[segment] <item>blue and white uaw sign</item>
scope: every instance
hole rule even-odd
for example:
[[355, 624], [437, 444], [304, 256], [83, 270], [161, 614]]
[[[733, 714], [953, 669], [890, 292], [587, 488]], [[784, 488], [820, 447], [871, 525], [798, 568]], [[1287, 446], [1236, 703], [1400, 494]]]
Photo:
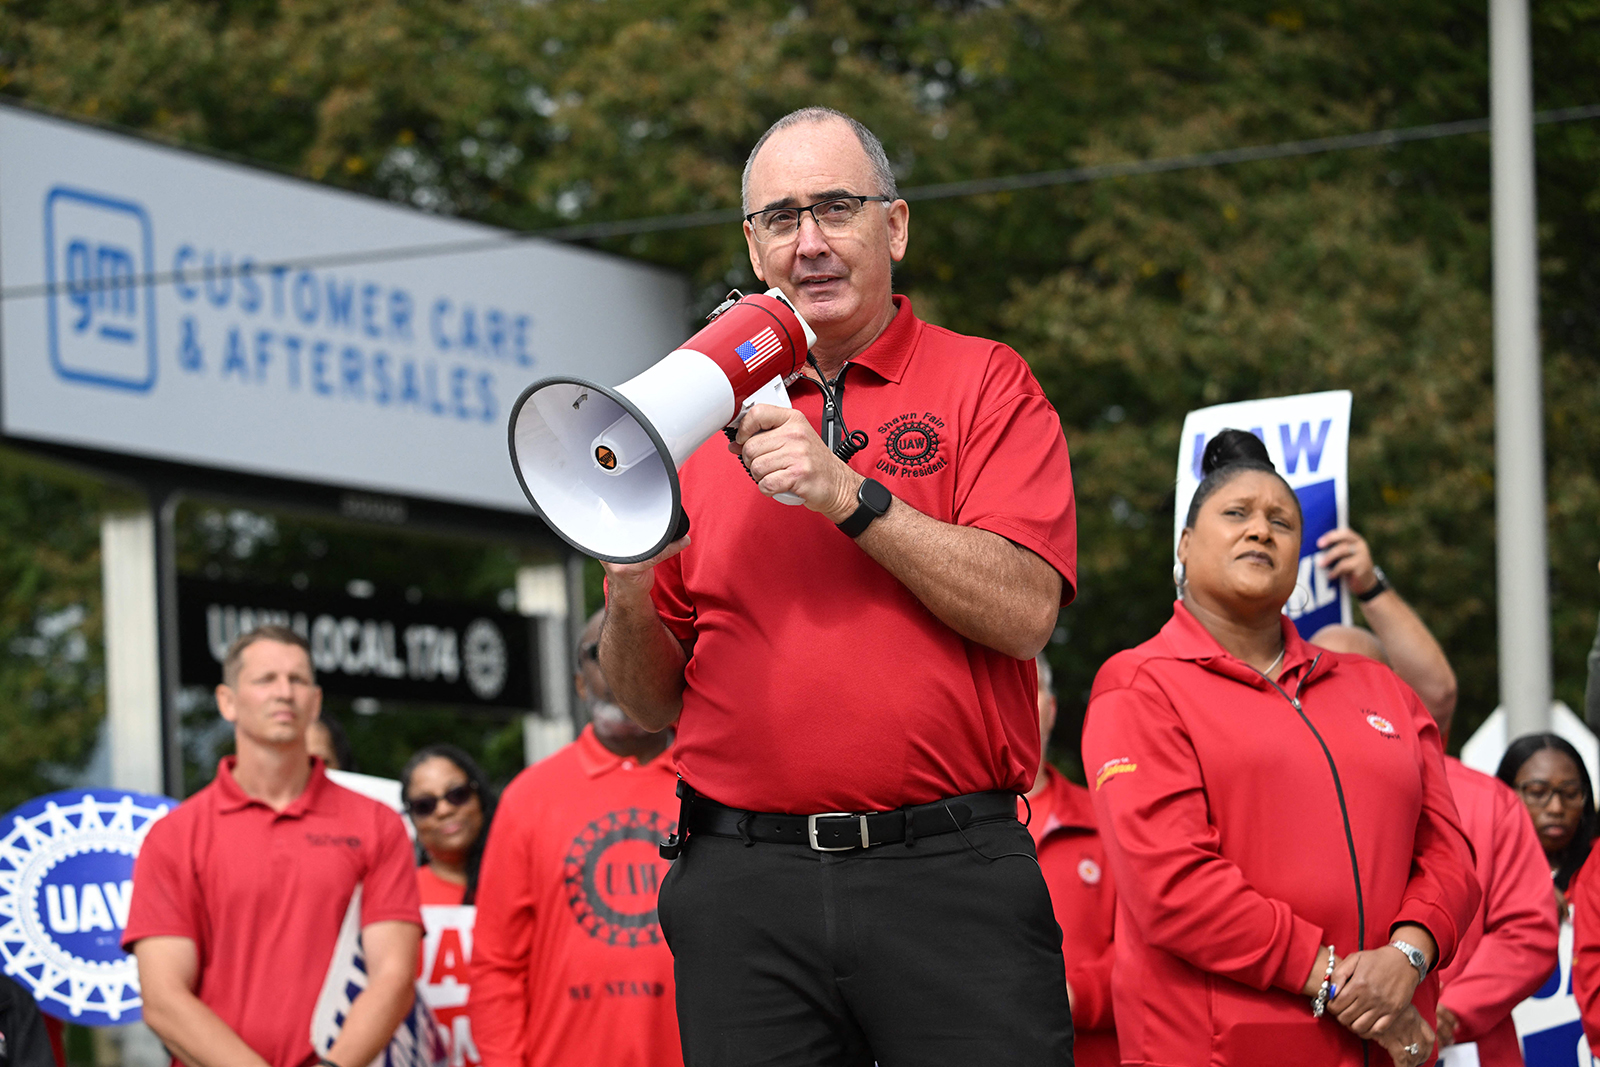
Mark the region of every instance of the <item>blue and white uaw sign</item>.
[[0, 965], [8, 976], [31, 989], [42, 1010], [61, 1020], [91, 1026], [124, 1024], [140, 1020], [142, 1004], [135, 961], [120, 948], [131, 897], [134, 859], [151, 825], [178, 804], [169, 798], [109, 789], [62, 791], [30, 800], [5, 816], [0, 842]]
[[1352, 621], [1348, 593], [1341, 582], [1330, 580], [1315, 544], [1319, 536], [1348, 523], [1348, 456], [1351, 392], [1339, 390], [1218, 405], [1190, 412], [1185, 418], [1178, 459], [1174, 538], [1175, 552], [1191, 500], [1201, 478], [1201, 461], [1206, 443], [1224, 428], [1250, 431], [1264, 442], [1273, 463], [1299, 497], [1305, 520], [1301, 549], [1298, 589], [1285, 609], [1305, 639], [1325, 625]]

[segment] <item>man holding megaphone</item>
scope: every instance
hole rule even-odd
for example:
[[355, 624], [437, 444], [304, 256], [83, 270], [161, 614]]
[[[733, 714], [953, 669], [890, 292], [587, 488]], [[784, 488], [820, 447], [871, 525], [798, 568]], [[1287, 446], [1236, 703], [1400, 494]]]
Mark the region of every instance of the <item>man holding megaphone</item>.
[[1034, 657], [1074, 592], [1076, 536], [1069, 458], [1059, 419], [1022, 359], [1009, 347], [924, 324], [891, 288], [891, 267], [907, 250], [909, 216], [879, 141], [853, 118], [815, 107], [782, 118], [757, 144], [744, 171], [745, 230], [754, 271], [816, 334], [804, 376], [789, 384], [792, 406], [750, 406], [726, 447], [715, 437], [684, 461], [678, 476], [690, 531], [644, 562], [607, 562], [608, 611], [599, 660], [624, 710], [651, 730], [675, 724], [684, 816], [664, 852], [677, 857], [659, 893], [659, 920], [676, 959], [679, 1014], [686, 1064], [1070, 1064], [1072, 1037], [1058, 926], [1014, 798], [1028, 790], [1039, 758]]

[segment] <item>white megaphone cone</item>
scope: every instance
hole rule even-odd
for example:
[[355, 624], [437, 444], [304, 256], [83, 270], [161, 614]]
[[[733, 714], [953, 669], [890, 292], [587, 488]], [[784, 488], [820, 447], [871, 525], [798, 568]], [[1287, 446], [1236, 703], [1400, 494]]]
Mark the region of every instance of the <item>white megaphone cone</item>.
[[800, 371], [815, 334], [776, 287], [765, 294], [745, 296], [715, 316], [709, 325], [648, 369], [614, 389], [573, 377], [548, 377], [528, 386], [512, 407], [508, 431], [512, 463], [524, 493], [554, 531], [581, 552], [606, 561], [625, 563], [647, 560], [687, 531], [677, 470], [712, 434], [734, 422], [751, 402], [789, 405], [784, 384]]

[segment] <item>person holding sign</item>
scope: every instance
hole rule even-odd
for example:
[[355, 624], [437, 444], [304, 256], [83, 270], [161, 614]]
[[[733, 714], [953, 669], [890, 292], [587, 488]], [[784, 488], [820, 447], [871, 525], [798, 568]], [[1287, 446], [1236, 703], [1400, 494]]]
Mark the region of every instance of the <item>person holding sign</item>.
[[1438, 724], [1442, 738], [1448, 736], [1457, 698], [1457, 680], [1445, 653], [1415, 610], [1404, 600], [1375, 562], [1366, 540], [1354, 530], [1344, 526], [1320, 536], [1318, 542], [1330, 580], [1343, 580], [1361, 606], [1370, 630], [1336, 624], [1321, 627], [1310, 639], [1311, 643], [1334, 651], [1358, 653], [1385, 663], [1416, 692]]
[[306, 731], [321, 710], [306, 639], [275, 624], [240, 635], [228, 650], [216, 696], [221, 715], [234, 726], [237, 755], [223, 758], [214, 781], [153, 825], [134, 865], [132, 900], [122, 945], [137, 957], [145, 1020], [185, 1067], [300, 1067], [320, 1061], [311, 1041], [311, 1020], [352, 896], [361, 887], [360, 923], [367, 982], [320, 1063], [334, 1067], [364, 1067], [383, 1051], [411, 1008], [421, 922], [411, 846], [397, 814], [382, 804], [333, 784], [306, 746]]
[[1399, 1067], [1418, 1067], [1433, 1055], [1434, 968], [1448, 962], [1480, 899], [1471, 856], [1447, 785], [1437, 727], [1414, 693], [1378, 662], [1312, 648], [1282, 612], [1296, 584], [1303, 521], [1298, 501], [1253, 435], [1227, 429], [1209, 443], [1178, 546], [1178, 603], [1160, 635], [1107, 661], [1094, 682], [1083, 741], [1086, 772], [1119, 898], [1114, 1008], [1124, 1062], [1241, 1064], [1362, 1065], [1369, 1057], [1362, 1040], [1376, 1040]]

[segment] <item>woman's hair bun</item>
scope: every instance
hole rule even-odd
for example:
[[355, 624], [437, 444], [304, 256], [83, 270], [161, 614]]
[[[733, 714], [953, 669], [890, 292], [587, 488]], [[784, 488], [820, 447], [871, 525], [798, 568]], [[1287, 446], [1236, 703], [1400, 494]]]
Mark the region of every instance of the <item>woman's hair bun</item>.
[[1207, 475], [1221, 468], [1241, 464], [1260, 465], [1271, 471], [1276, 469], [1263, 442], [1252, 433], [1230, 428], [1221, 431], [1207, 443], [1203, 453], [1201, 466], [1202, 474]]

